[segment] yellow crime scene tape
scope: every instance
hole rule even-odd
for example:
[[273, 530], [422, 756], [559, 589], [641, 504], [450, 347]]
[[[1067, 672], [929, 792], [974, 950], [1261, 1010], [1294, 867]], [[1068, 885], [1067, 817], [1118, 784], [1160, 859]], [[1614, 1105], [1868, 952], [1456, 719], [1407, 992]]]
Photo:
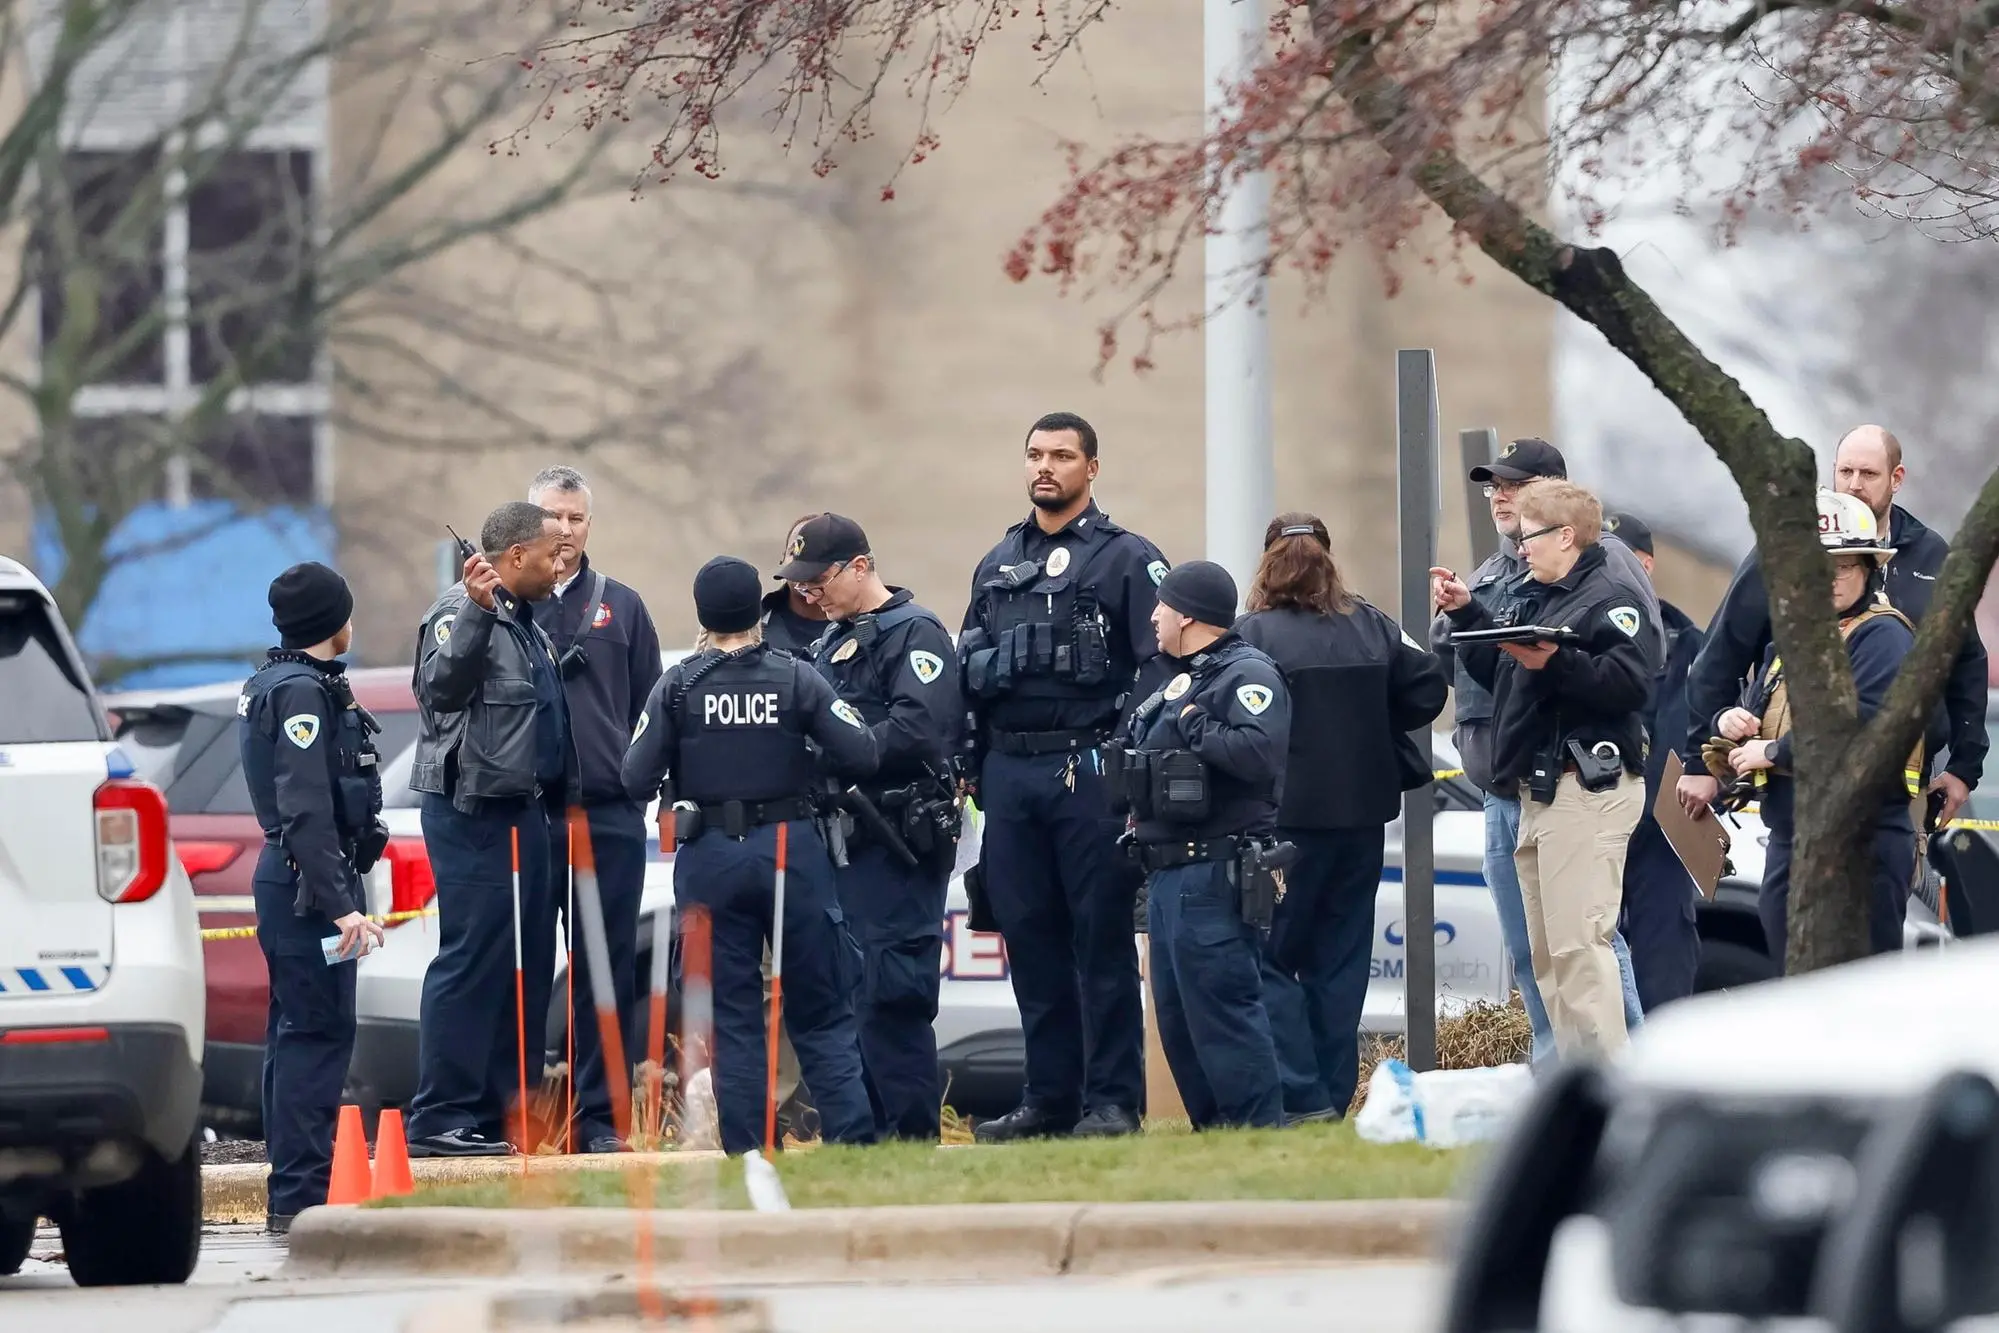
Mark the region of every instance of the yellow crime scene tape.
[[[257, 933], [257, 926], [203, 929], [200, 933], [203, 942], [254, 938]], [[436, 915], [436, 909], [432, 907], [423, 909], [372, 916], [368, 919], [378, 924], [386, 926], [399, 924], [412, 920]]]

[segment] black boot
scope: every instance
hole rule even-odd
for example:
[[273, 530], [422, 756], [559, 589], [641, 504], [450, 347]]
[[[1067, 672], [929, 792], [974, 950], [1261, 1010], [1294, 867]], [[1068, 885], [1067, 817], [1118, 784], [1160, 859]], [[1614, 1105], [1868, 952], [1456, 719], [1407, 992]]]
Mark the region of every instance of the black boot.
[[1120, 1107], [1110, 1106], [1091, 1110], [1078, 1122], [1073, 1131], [1075, 1137], [1116, 1137], [1136, 1134], [1140, 1132], [1139, 1118], [1132, 1112]]
[[998, 1144], [1037, 1138], [1064, 1137], [1069, 1135], [1076, 1129], [1077, 1117], [1072, 1114], [1059, 1114], [1031, 1104], [1025, 1104], [1003, 1116], [978, 1124], [973, 1135], [978, 1143]]

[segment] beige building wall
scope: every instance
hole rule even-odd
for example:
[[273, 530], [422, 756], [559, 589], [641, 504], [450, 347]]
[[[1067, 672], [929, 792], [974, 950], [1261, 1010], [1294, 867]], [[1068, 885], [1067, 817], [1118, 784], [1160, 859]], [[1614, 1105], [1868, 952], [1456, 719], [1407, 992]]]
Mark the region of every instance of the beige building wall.
[[[1153, 538], [1175, 562], [1203, 554], [1202, 349], [1198, 332], [1167, 336], [1144, 377], [1121, 359], [1096, 378], [1097, 327], [1118, 301], [1064, 296], [1045, 278], [1015, 285], [1001, 269], [1004, 254], [1061, 189], [1066, 137], [1106, 148], [1127, 134], [1194, 134], [1202, 112], [1200, 0], [1160, 0], [1143, 15], [1117, 10], [1084, 62], [1068, 61], [1038, 89], [1027, 34], [1008, 30], [992, 41], [963, 97], [938, 121], [943, 147], [901, 175], [890, 203], [879, 194], [918, 125], [914, 107], [890, 80], [873, 132], [820, 180], [807, 152], [781, 156], [746, 102], [735, 107], [722, 181], [686, 177], [629, 199], [620, 173], [644, 161], [643, 124], [606, 158], [602, 175], [617, 184], [530, 224], [531, 242], [562, 254], [586, 279], [526, 281], [492, 297], [494, 320], [537, 321], [552, 341], [601, 339], [608, 321], [625, 331], [604, 344], [698, 406], [680, 426], [646, 431], [564, 370], [547, 373], [463, 346], [435, 351], [526, 416], [553, 423], [542, 443], [436, 455], [340, 432], [336, 496], [345, 534], [341, 559], [363, 589], [362, 643], [370, 661], [406, 660], [410, 633], [435, 588], [433, 539], [447, 518], [464, 533], [560, 450], [562, 430], [588, 429], [593, 409], [612, 421], [600, 446], [568, 459], [598, 479], [594, 559], [645, 595], [669, 643], [693, 637], [689, 580], [703, 558], [728, 551], [770, 569], [788, 522], [802, 511], [836, 508], [867, 527], [887, 575], [953, 623], [962, 615], [974, 562], [1027, 510], [1020, 459], [1025, 427], [1045, 410], [1077, 410], [1097, 425], [1103, 444], [1099, 501], [1116, 520]], [[1311, 305], [1293, 274], [1272, 289], [1279, 505], [1322, 513], [1355, 585], [1386, 608], [1395, 609], [1394, 351], [1405, 346], [1437, 350], [1448, 466], [1458, 427], [1492, 425], [1508, 436], [1549, 430], [1552, 306], [1472, 255], [1472, 283], [1407, 262], [1401, 294], [1388, 297], [1375, 261], [1357, 247]], [[428, 197], [449, 205], [556, 170], [587, 142], [574, 134], [511, 158], [472, 152], [440, 173]], [[505, 257], [481, 242], [426, 264], [419, 280], [450, 292], [492, 283]], [[358, 79], [336, 105], [336, 171], [343, 135], [382, 95]], [[1442, 556], [1464, 559], [1462, 520], [1447, 500]], [[716, 366], [735, 368], [726, 392], [708, 387]], [[412, 148], [424, 132], [413, 122], [401, 128]]]

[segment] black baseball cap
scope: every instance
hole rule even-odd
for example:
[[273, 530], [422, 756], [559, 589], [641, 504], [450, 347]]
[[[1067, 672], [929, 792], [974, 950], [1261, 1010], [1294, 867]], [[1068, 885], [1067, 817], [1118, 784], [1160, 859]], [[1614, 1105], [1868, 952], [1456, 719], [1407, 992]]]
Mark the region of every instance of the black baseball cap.
[[851, 519], [829, 512], [814, 517], [801, 526], [788, 551], [789, 561], [776, 571], [772, 577], [780, 580], [807, 581], [817, 578], [835, 565], [871, 553], [868, 540], [862, 528]]
[[1546, 441], [1534, 436], [1511, 441], [1502, 448], [1498, 457], [1492, 464], [1475, 467], [1469, 471], [1469, 479], [1474, 482], [1490, 482], [1496, 480], [1519, 482], [1537, 478], [1566, 478], [1566, 462], [1560, 451]]
[[1653, 533], [1648, 524], [1634, 514], [1619, 512], [1606, 515], [1603, 524], [1604, 531], [1615, 535], [1633, 550], [1647, 554], [1654, 554], [1654, 542]]

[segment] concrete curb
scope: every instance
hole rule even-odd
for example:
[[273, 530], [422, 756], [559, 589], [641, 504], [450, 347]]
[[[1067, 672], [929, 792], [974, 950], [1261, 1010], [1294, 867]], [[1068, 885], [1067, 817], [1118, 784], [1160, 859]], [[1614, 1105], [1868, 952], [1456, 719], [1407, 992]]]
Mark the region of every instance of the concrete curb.
[[649, 1233], [653, 1275], [659, 1278], [836, 1281], [948, 1276], [970, 1280], [1113, 1274], [1213, 1262], [1303, 1263], [1428, 1258], [1440, 1253], [1461, 1206], [1448, 1200], [955, 1205], [803, 1210], [781, 1213], [575, 1209], [502, 1210], [453, 1208], [315, 1209], [299, 1217], [292, 1232], [286, 1275], [626, 1276], [638, 1272], [641, 1226]]
[[[270, 1168], [264, 1163], [212, 1164], [202, 1167], [204, 1221], [211, 1223], [263, 1223], [266, 1215], [266, 1182]], [[544, 1155], [529, 1159], [528, 1177], [581, 1170], [634, 1169], [683, 1164], [695, 1161], [720, 1161], [724, 1155], [717, 1151], [688, 1150], [671, 1152], [606, 1155]], [[441, 1185], [521, 1178], [521, 1161], [518, 1157], [467, 1159], [418, 1158], [411, 1163], [413, 1176], [419, 1185]]]

